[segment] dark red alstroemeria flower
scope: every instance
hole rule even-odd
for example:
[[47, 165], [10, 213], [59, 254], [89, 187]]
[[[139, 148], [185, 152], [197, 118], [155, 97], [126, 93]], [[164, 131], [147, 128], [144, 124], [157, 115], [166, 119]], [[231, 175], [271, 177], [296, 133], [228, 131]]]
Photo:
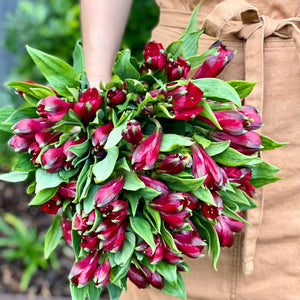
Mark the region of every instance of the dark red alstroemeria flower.
[[105, 259], [96, 269], [94, 275], [93, 280], [95, 284], [96, 287], [101, 287], [107, 284], [109, 281], [110, 276], [111, 268], [109, 261], [109, 259]]
[[220, 168], [216, 163], [206, 152], [201, 145], [200, 145], [196, 143], [191, 146], [192, 152], [193, 163], [192, 168], [192, 173], [195, 178], [200, 178], [206, 175], [207, 176], [205, 180], [204, 184], [209, 187], [214, 187], [214, 186], [218, 187], [222, 186], [224, 182], [223, 179], [223, 175], [220, 169]]
[[[186, 85], [178, 86], [167, 91], [167, 96], [171, 101], [175, 115], [175, 119], [191, 120], [198, 115], [203, 109], [203, 107], [198, 105], [202, 99], [203, 91], [191, 82]], [[172, 85], [167, 86], [172, 88]]]
[[86, 91], [79, 96], [78, 102], [74, 104], [73, 109], [75, 113], [81, 117], [83, 122], [86, 123], [91, 121], [95, 118], [96, 114], [103, 102], [103, 97], [101, 96], [96, 88], [88, 88]]
[[62, 202], [60, 197], [56, 194], [53, 198], [42, 204], [40, 208], [41, 208], [41, 210], [49, 214], [56, 214], [58, 211], [61, 206], [62, 208]]
[[186, 155], [184, 156], [180, 153], [173, 153], [166, 157], [157, 168], [158, 171], [162, 173], [175, 174], [182, 172], [186, 167], [190, 167], [192, 165], [192, 161], [190, 156]]
[[76, 197], [76, 189], [77, 181], [73, 181], [66, 183], [62, 183], [59, 187], [57, 192], [63, 199], [67, 199], [73, 201]]
[[179, 56], [178, 55], [177, 60], [171, 59], [170, 59], [166, 62], [165, 69], [165, 73], [167, 74], [169, 83], [170, 82], [173, 81], [178, 80], [181, 78], [182, 78], [186, 79], [191, 68], [191, 67], [190, 63], [183, 58]]
[[38, 132], [49, 129], [53, 124], [54, 123], [48, 120], [49, 119], [41, 118], [33, 118], [31, 119], [23, 119], [19, 121], [13, 126], [12, 127], [13, 132], [17, 135], [24, 138], [29, 138], [33, 136]]
[[192, 226], [193, 230], [183, 230], [172, 234], [175, 243], [178, 249], [184, 254], [192, 258], [196, 258], [202, 256], [202, 251], [204, 247], [206, 244], [205, 243], [191, 222], [188, 223]]
[[82, 287], [87, 285], [93, 277], [95, 273], [96, 267], [97, 269], [99, 259], [100, 257], [100, 251], [96, 251], [91, 253], [87, 256], [80, 260], [75, 264], [73, 266], [70, 272], [69, 276], [72, 283], [78, 285], [78, 287]]
[[146, 276], [149, 283], [154, 287], [158, 289], [162, 289], [164, 286], [164, 279], [156, 270], [153, 272], [147, 267], [145, 265], [141, 265], [142, 268]]
[[234, 51], [225, 49], [227, 48], [223, 45], [220, 40], [214, 43], [214, 44], [210, 46], [210, 49], [216, 47], [220, 47], [217, 53], [218, 54], [212, 54], [208, 56], [202, 64], [197, 70], [194, 76], [194, 79], [212, 77], [216, 77], [232, 59], [234, 55]]
[[126, 129], [123, 130], [122, 133], [123, 138], [128, 142], [134, 145], [136, 145], [142, 140], [144, 136], [142, 132], [140, 123], [136, 120], [132, 119], [134, 120], [128, 120]]
[[60, 147], [56, 148], [50, 148], [43, 153], [41, 157], [41, 162], [44, 169], [48, 172], [57, 172], [63, 168], [65, 164], [66, 160], [66, 157], [63, 150], [63, 147]]
[[238, 188], [244, 191], [247, 195], [251, 197], [255, 196], [255, 187], [248, 181], [251, 179], [252, 173], [251, 169], [247, 167], [238, 167], [222, 166], [222, 168], [225, 172], [228, 178], [229, 182], [233, 182], [239, 184]]
[[213, 197], [215, 204], [215, 205], [210, 204], [203, 202], [201, 204], [201, 210], [204, 217], [210, 220], [214, 220], [215, 219], [222, 213], [223, 207], [223, 203], [222, 199], [216, 192], [212, 191], [211, 193]]
[[15, 152], [24, 152], [28, 151], [29, 148], [31, 144], [35, 141], [33, 136], [32, 138], [32, 136], [28, 138], [29, 137], [24, 137], [24, 138], [17, 135], [13, 135], [10, 139], [8, 143], [11, 147], [13, 147]]
[[70, 245], [72, 244], [72, 237], [71, 233], [72, 229], [72, 221], [67, 219], [68, 218], [62, 217], [61, 220], [60, 225], [61, 223], [61, 227], [65, 241]]
[[112, 121], [107, 122], [109, 123], [100, 126], [96, 128], [96, 129], [92, 134], [91, 139], [93, 147], [94, 152], [97, 153], [103, 150], [105, 144], [108, 138], [110, 132], [113, 130], [114, 126]]
[[157, 70], [157, 69], [161, 70], [164, 66], [167, 58], [167, 54], [162, 44], [152, 41], [146, 44], [144, 51], [144, 58], [146, 67], [147, 67], [152, 70]]
[[262, 145], [260, 137], [258, 133], [251, 131], [247, 131], [247, 132], [243, 134], [238, 136], [234, 136], [229, 134], [227, 134], [221, 131], [214, 131], [210, 132], [210, 138], [215, 141], [225, 141], [230, 140], [230, 147], [234, 148], [236, 150], [244, 154], [249, 155], [253, 154], [258, 151], [262, 148]]
[[113, 179], [99, 188], [99, 189], [95, 195], [94, 200], [95, 198], [95, 205], [98, 207], [103, 207], [107, 205], [111, 202], [117, 199], [117, 197], [119, 193], [122, 189], [125, 183], [125, 178], [124, 176], [120, 176]]
[[244, 122], [244, 128], [247, 130], [255, 130], [259, 129], [262, 125], [262, 121], [258, 110], [254, 107], [250, 105], [243, 105], [241, 109], [238, 110], [245, 115], [247, 118]]
[[58, 121], [63, 118], [66, 113], [72, 108], [73, 104], [74, 103], [67, 102], [56, 96], [52, 95], [50, 95], [45, 98], [40, 100], [38, 103], [37, 109], [41, 117], [46, 118], [51, 121], [54, 122]]
[[244, 223], [240, 221], [235, 220], [227, 216], [223, 215], [222, 215], [217, 218], [217, 222], [214, 226], [215, 229], [218, 235], [220, 244], [223, 247], [231, 247], [233, 244], [234, 239], [233, 236], [233, 232], [238, 232], [242, 230]]
[[127, 91], [125, 89], [126, 86], [124, 82], [124, 84], [123, 89], [116, 87], [109, 88], [107, 92], [108, 106], [115, 106], [115, 105], [124, 103], [126, 100]]
[[137, 175], [141, 181], [143, 181], [146, 186], [151, 188], [161, 193], [160, 196], [164, 196], [169, 194], [171, 191], [166, 184], [156, 179], [150, 177], [146, 175], [137, 173]]
[[158, 158], [161, 143], [162, 135], [162, 128], [160, 124], [156, 120], [156, 128], [150, 136], [149, 136], [138, 145], [134, 151], [132, 155], [132, 167], [134, 171], [143, 170], [149, 170], [153, 168]]
[[141, 270], [137, 268], [132, 264], [131, 264], [127, 273], [128, 278], [140, 289], [146, 288], [149, 284], [148, 280], [144, 272]]

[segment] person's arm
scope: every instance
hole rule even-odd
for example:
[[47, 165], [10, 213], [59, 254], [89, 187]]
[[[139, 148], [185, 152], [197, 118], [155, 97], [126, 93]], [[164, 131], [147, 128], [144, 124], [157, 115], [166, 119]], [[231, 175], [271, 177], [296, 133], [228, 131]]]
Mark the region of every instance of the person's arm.
[[95, 87], [99, 88], [100, 80], [102, 80], [105, 84], [111, 80], [111, 72], [115, 57], [119, 49], [131, 6], [132, 0], [81, 0], [81, 27], [86, 69], [87, 75], [89, 81], [90, 87]]

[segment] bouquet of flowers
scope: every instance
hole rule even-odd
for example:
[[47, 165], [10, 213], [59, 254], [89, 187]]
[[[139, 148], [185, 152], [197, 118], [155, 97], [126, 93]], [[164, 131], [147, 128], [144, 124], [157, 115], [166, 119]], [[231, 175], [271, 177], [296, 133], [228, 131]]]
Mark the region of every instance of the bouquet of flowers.
[[[258, 151], [269, 150], [283, 145], [254, 131], [263, 125], [256, 107], [243, 104], [242, 100], [250, 93], [255, 83], [243, 81], [225, 81], [215, 78], [234, 56], [234, 51], [228, 50], [219, 40], [204, 53], [198, 54], [198, 40], [204, 30], [197, 30], [197, 6], [185, 31], [180, 39], [172, 43], [165, 49], [161, 43], [151, 41], [145, 45], [144, 61], [139, 62], [126, 50], [119, 52], [113, 68], [113, 79], [105, 87], [101, 84], [100, 89], [89, 88], [85, 73], [82, 46], [78, 43], [74, 51], [74, 66], [70, 65], [55, 57], [27, 46], [28, 53], [49, 83], [49, 87], [32, 82], [13, 82], [9, 83], [26, 102], [20, 109], [1, 108], [1, 129], [13, 133], [9, 143], [19, 155], [11, 173], [0, 174], [0, 179], [14, 182], [28, 180], [27, 193], [35, 193], [29, 205], [38, 205], [46, 213], [56, 215], [45, 239], [45, 257], [49, 256], [63, 236], [74, 250], [75, 261], [70, 273], [70, 284], [72, 297], [77, 300], [99, 298], [102, 286], [107, 286], [111, 299], [117, 299], [126, 286], [127, 278], [140, 288], [145, 288], [150, 285], [172, 295], [185, 298], [185, 289], [181, 273], [190, 269], [184, 260], [185, 256], [197, 259], [206, 253], [212, 257], [212, 264], [215, 269], [221, 247], [231, 247], [235, 233], [241, 231], [246, 222], [242, 213], [257, 206], [253, 200], [255, 189], [280, 179], [274, 175], [279, 169], [264, 161], [256, 155]], [[190, 69], [195, 69], [193, 77], [189, 76]]]

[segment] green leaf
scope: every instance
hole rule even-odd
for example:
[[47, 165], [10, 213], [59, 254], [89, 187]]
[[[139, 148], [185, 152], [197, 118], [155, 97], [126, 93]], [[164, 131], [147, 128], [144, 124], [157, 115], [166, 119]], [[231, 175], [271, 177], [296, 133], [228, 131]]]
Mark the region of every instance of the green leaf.
[[222, 130], [222, 128], [219, 123], [209, 104], [208, 104], [206, 100], [203, 100], [199, 102], [199, 106], [202, 106], [203, 108], [203, 109], [200, 113], [200, 115], [210, 120], [218, 129]]
[[85, 67], [85, 63], [83, 49], [82, 44], [80, 40], [79, 39], [76, 43], [73, 53], [73, 67], [77, 74], [78, 74], [82, 73]]
[[162, 181], [166, 182], [169, 187], [178, 191], [186, 192], [190, 191], [192, 192], [202, 187], [206, 177], [199, 178], [195, 179], [188, 179], [182, 178], [166, 173], [162, 174], [159, 174], [157, 177], [161, 179]]
[[242, 217], [233, 210], [227, 206], [225, 204], [223, 208], [223, 213], [228, 216], [234, 219], [245, 223], [249, 225], [251, 225], [247, 220]]
[[220, 244], [218, 236], [214, 227], [213, 224], [206, 220], [197, 218], [193, 218], [194, 223], [200, 234], [206, 241], [208, 245], [208, 250], [210, 254], [211, 252], [212, 258], [212, 264], [214, 269], [217, 270], [217, 264], [220, 254]]
[[179, 147], [185, 146], [187, 147], [192, 145], [196, 142], [191, 139], [187, 137], [184, 137], [180, 135], [172, 134], [163, 134], [162, 137], [160, 149], [161, 152], [169, 152]]
[[142, 198], [148, 201], [150, 201], [161, 194], [161, 193], [156, 190], [149, 187], [145, 187], [145, 188], [139, 190], [138, 192], [140, 192]]
[[152, 233], [151, 228], [149, 224], [146, 220], [141, 217], [130, 217], [130, 223], [131, 227], [136, 234], [138, 235], [149, 244], [153, 251], [154, 252], [156, 248]]
[[90, 186], [92, 182], [92, 179], [93, 175], [92, 170], [93, 166], [91, 165], [88, 170], [87, 169], [86, 175], [82, 181], [82, 183], [80, 189], [76, 190], [76, 196], [79, 196], [79, 198], [76, 197], [76, 201], [79, 200], [79, 201], [86, 198], [89, 191]]
[[55, 95], [55, 94], [51, 89], [49, 92], [49, 89], [34, 87], [36, 88], [31, 88], [31, 90], [34, 96], [38, 99], [42, 99], [47, 97], [51, 95]]
[[252, 184], [257, 188], [270, 183], [275, 182], [281, 179], [281, 177], [273, 176], [281, 169], [268, 163], [258, 158], [256, 159], [258, 160], [248, 163], [246, 166], [251, 168], [252, 173], [250, 181], [251, 185]]
[[92, 174], [90, 173], [91, 167], [92, 164], [91, 164], [90, 160], [86, 160], [78, 176], [76, 187], [76, 197], [74, 201], [75, 203], [79, 201], [84, 190], [86, 185], [86, 182], [91, 180], [90, 179]]
[[201, 3], [199, 2], [195, 7], [193, 10], [193, 11], [189, 20], [189, 22], [184, 32], [183, 33], [182, 37], [187, 34], [192, 33], [196, 31], [198, 26], [198, 13]]
[[[129, 259], [123, 266], [117, 266], [111, 269], [110, 281], [115, 285], [123, 289], [124, 288], [126, 288], [126, 279], [128, 279], [124, 276], [126, 276], [130, 266], [131, 262]], [[113, 260], [111, 255], [109, 256], [110, 262], [110, 263], [114, 264]]]
[[123, 189], [131, 191], [137, 191], [137, 190], [145, 188], [145, 184], [140, 180], [135, 172], [131, 172], [125, 171], [125, 184], [123, 188]]
[[181, 39], [183, 40], [183, 53], [184, 53], [183, 57], [186, 59], [190, 57], [194, 57], [198, 52], [198, 42], [200, 35], [204, 32], [204, 28], [201, 29], [201, 30], [186, 34], [183, 35]]
[[3, 122], [4, 125], [11, 125], [11, 126], [15, 124], [19, 121], [23, 119], [30, 118], [34, 118], [38, 117], [38, 116], [36, 112], [36, 107], [27, 107], [25, 108], [16, 110], [4, 121]]
[[137, 192], [133, 192], [127, 191], [125, 194], [126, 199], [129, 201], [131, 208], [133, 217], [134, 216], [136, 215], [137, 208], [139, 203], [139, 200], [141, 196], [141, 194]]
[[219, 47], [215, 47], [213, 48], [208, 50], [198, 55], [187, 58], [188, 62], [192, 65], [191, 66], [192, 69], [197, 68], [202, 64], [209, 55], [214, 55], [218, 51]]
[[211, 145], [212, 141], [209, 140], [202, 136], [196, 134], [194, 135], [193, 136], [193, 137], [197, 142], [199, 144], [204, 148], [206, 149], [207, 147]]
[[186, 292], [184, 282], [180, 273], [179, 271], [177, 275], [178, 278], [176, 282], [170, 282], [166, 280], [165, 279], [165, 284], [163, 289], [162, 290], [163, 292], [179, 298], [186, 299]]
[[94, 282], [91, 280], [87, 286], [84, 288], [88, 291], [87, 292], [88, 299], [92, 300], [93, 299], [100, 299], [101, 291], [101, 287], [99, 287], [95, 286]]
[[[73, 230], [71, 231], [72, 239], [72, 248], [73, 248], [76, 260], [78, 260], [81, 249], [80, 242], [81, 244], [81, 238], [77, 230]], [[74, 219], [73, 217], [73, 221], [74, 223]]]
[[12, 171], [12, 172], [1, 174], [0, 175], [0, 180], [8, 182], [20, 182], [25, 181], [28, 177], [29, 172], [16, 171]]
[[60, 59], [54, 56], [45, 53], [36, 49], [26, 46], [28, 52], [31, 57], [44, 76], [50, 84], [60, 95], [65, 96], [73, 96], [67, 88], [68, 87], [79, 87], [79, 82], [77, 79], [77, 74], [75, 70], [68, 64]]
[[123, 157], [117, 161], [117, 168], [120, 169], [130, 172], [131, 172], [131, 170], [129, 166], [126, 158], [124, 157]]
[[156, 266], [156, 271], [157, 271], [162, 275], [164, 279], [170, 282], [176, 282], [177, 280], [177, 268], [176, 264], [171, 264], [164, 261], [160, 261]]
[[4, 108], [0, 108], [0, 131], [3, 131], [11, 133], [12, 132], [11, 127], [12, 126], [8, 124], [6, 125], [1, 123], [3, 122], [10, 117], [10, 115], [14, 113], [15, 111], [15, 109], [10, 107], [2, 107]]
[[123, 290], [123, 289], [111, 283], [108, 283], [107, 286], [109, 294], [110, 300], [119, 300], [120, 297]]
[[178, 249], [176, 245], [173, 237], [170, 232], [166, 229], [164, 224], [162, 221], [161, 232], [162, 236], [164, 241], [168, 244], [172, 251], [178, 254], [182, 253], [178, 250]]
[[104, 149], [108, 149], [113, 147], [119, 143], [123, 137], [122, 136], [122, 132], [127, 126], [127, 120], [124, 121], [124, 122], [119, 125], [119, 126], [114, 128], [109, 134], [107, 140], [105, 144]]
[[90, 145], [90, 141], [88, 140], [87, 140], [82, 143], [73, 145], [67, 148], [66, 150], [70, 151], [76, 155], [77, 157], [81, 157], [85, 155], [89, 149]]
[[30, 202], [28, 205], [32, 206], [33, 205], [40, 205], [46, 202], [52, 198], [53, 198], [57, 191], [57, 188], [46, 188], [48, 189], [44, 189], [38, 192], [35, 196]]
[[178, 40], [173, 42], [166, 48], [167, 53], [171, 53], [175, 60], [179, 56], [183, 57], [183, 42], [182, 40]]
[[87, 289], [84, 287], [79, 287], [76, 285], [71, 283], [71, 280], [70, 283], [70, 287], [71, 297], [72, 299], [81, 300], [85, 300], [87, 295]]
[[36, 98], [35, 103], [42, 98], [44, 98], [50, 95], [55, 95], [55, 92], [48, 87], [43, 85], [36, 84], [24, 82], [11, 82], [7, 84], [7, 85], [16, 89], [28, 95], [30, 95]]
[[222, 198], [225, 202], [236, 204], [239, 208], [239, 210], [242, 210], [249, 209], [257, 207], [257, 205], [246, 193], [241, 190], [237, 188], [234, 188], [234, 192], [228, 190], [226, 191], [222, 190], [218, 192]]
[[98, 183], [102, 182], [109, 178], [113, 171], [117, 160], [118, 158], [119, 152], [118, 147], [115, 146], [107, 150], [107, 154], [105, 158], [104, 159], [93, 166], [92, 171], [95, 176], [95, 182]]
[[254, 156], [245, 155], [230, 147], [229, 146], [226, 150], [221, 153], [214, 156], [214, 160], [218, 163], [228, 166], [241, 166], [251, 162], [254, 161], [258, 160], [258, 158]]
[[89, 214], [94, 208], [95, 204], [94, 197], [99, 188], [99, 186], [94, 184], [91, 184], [91, 185], [88, 192], [87, 196], [82, 200], [83, 204], [83, 207], [85, 214]]
[[127, 91], [130, 93], [143, 93], [147, 91], [147, 90], [144, 85], [143, 85], [141, 81], [129, 78], [127, 79], [125, 79], [126, 87]]
[[31, 172], [36, 170], [36, 168], [32, 162], [31, 159], [32, 156], [29, 153], [25, 152], [24, 153], [20, 153], [17, 158], [13, 169], [17, 171], [30, 172]]
[[240, 98], [246, 98], [252, 91], [256, 83], [257, 82], [252, 82], [240, 80], [234, 80], [232, 81], [227, 81], [227, 83], [233, 87], [236, 91], [238, 94]]
[[119, 266], [123, 266], [127, 261], [131, 259], [133, 253], [136, 245], [136, 240], [135, 235], [131, 232], [126, 232], [124, 243], [121, 250], [111, 255], [115, 256], [113, 258], [113, 259], [115, 263]]
[[215, 205], [215, 202], [213, 197], [210, 191], [207, 187], [202, 187], [197, 189], [193, 191], [192, 190], [192, 195], [193, 194], [199, 199], [209, 204], [214, 205]]
[[277, 142], [274, 140], [268, 137], [261, 134], [260, 135], [260, 136], [263, 148], [262, 147], [261, 151], [272, 150], [277, 148], [280, 147], [287, 145], [289, 143], [283, 142]]
[[44, 251], [44, 255], [45, 259], [48, 259], [50, 255], [57, 246], [59, 243], [62, 236], [62, 230], [60, 225], [60, 221], [61, 217], [59, 216], [57, 216], [54, 220], [51, 226], [45, 236]]
[[36, 179], [37, 185], [36, 183], [36, 188], [35, 192], [37, 193], [42, 190], [44, 189], [56, 187], [60, 185], [63, 181], [63, 180], [56, 171], [56, 173], [54, 173], [48, 172], [42, 169], [37, 169], [36, 174]]
[[240, 98], [238, 94], [233, 87], [224, 81], [220, 79], [214, 78], [200, 78], [202, 79], [190, 80], [203, 91], [203, 96], [207, 98], [208, 99], [216, 100], [222, 102], [231, 102], [235, 103], [238, 107], [241, 107], [241, 102]]
[[[151, 207], [147, 206], [146, 208], [147, 212], [146, 217], [148, 217], [149, 221], [151, 221], [151, 222], [157, 231], [158, 232], [160, 233], [161, 231], [161, 220], [162, 222], [159, 211], [157, 210], [152, 209]], [[152, 219], [150, 217], [151, 215]], [[153, 219], [154, 223], [152, 221]], [[145, 212], [144, 213], [145, 215]]]
[[79, 172], [79, 168], [75, 168], [77, 169], [68, 169], [70, 170], [61, 169], [59, 172], [59, 176], [65, 181], [67, 181], [74, 176]]
[[118, 75], [121, 80], [124, 80], [129, 78], [138, 80], [140, 77], [140, 75], [137, 69], [132, 65], [130, 60], [131, 56], [130, 54], [130, 50], [126, 49], [118, 53], [116, 62], [114, 66], [113, 67], [113, 73], [117, 75]]
[[205, 150], [209, 155], [210, 156], [214, 156], [223, 152], [229, 147], [230, 143], [229, 139], [228, 141], [216, 142], [211, 142], [211, 143]]

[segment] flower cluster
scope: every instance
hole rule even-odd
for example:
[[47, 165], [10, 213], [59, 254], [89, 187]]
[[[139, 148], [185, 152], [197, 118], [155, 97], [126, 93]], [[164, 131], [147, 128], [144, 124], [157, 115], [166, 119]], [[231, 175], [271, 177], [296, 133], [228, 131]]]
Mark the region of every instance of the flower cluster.
[[[31, 82], [10, 83], [27, 102], [27, 107], [11, 113], [1, 127], [13, 133], [9, 143], [19, 154], [15, 170], [8, 174], [0, 174], [0, 179], [32, 180], [28, 190], [36, 193], [29, 205], [39, 205], [43, 211], [56, 216], [47, 236], [46, 253], [52, 252], [62, 235], [74, 251], [76, 261], [70, 272], [70, 281], [73, 298], [78, 299], [106, 285], [114, 296], [125, 288], [127, 278], [141, 289], [150, 285], [175, 296], [184, 297], [184, 288], [181, 283], [181, 272], [187, 271], [188, 267], [184, 260], [185, 256], [196, 258], [203, 256], [206, 246], [211, 250], [213, 267], [217, 263], [220, 247], [232, 247], [234, 234], [242, 230], [245, 222], [243, 211], [257, 207], [254, 201], [255, 188], [277, 180], [274, 174], [278, 169], [264, 161], [255, 154], [260, 150], [275, 148], [282, 145], [256, 132], [263, 125], [258, 111], [250, 105], [242, 105], [242, 100], [252, 91], [253, 83], [242, 81], [226, 82], [215, 78], [234, 56], [234, 51], [228, 49], [219, 41], [204, 53], [198, 54], [197, 48], [184, 45], [197, 44], [200, 31], [196, 33], [190, 29], [186, 31], [183, 37], [166, 48], [159, 42], [151, 41], [146, 45], [143, 62], [137, 62], [127, 50], [120, 52], [113, 68], [114, 79], [98, 90], [87, 86], [83, 65], [80, 71], [54, 57], [29, 47], [28, 52], [49, 82], [50, 87]], [[82, 61], [82, 48], [79, 44], [76, 50], [78, 61]], [[191, 69], [196, 69], [194, 77], [189, 77]], [[196, 12], [191, 19], [195, 22]]]

